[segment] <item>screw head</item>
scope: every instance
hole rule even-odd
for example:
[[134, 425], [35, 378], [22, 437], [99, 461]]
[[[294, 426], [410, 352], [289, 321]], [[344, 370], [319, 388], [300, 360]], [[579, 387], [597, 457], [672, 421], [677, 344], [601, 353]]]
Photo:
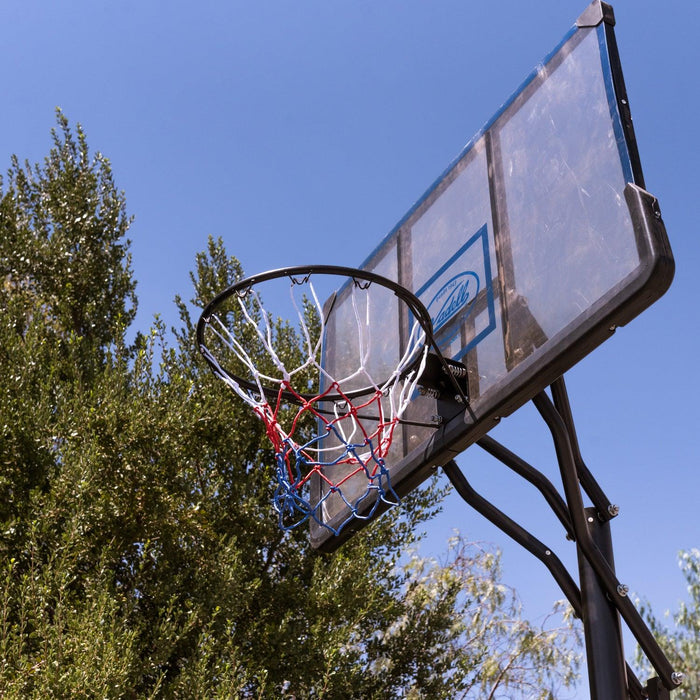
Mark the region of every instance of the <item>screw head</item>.
[[610, 504], [607, 509], [609, 514], [611, 517], [615, 517], [619, 515], [620, 509], [619, 505], [614, 504]]
[[681, 672], [672, 672], [671, 677], [672, 681], [677, 685], [683, 684], [682, 683], [685, 677], [685, 674]]
[[619, 584], [617, 587], [617, 591], [620, 596], [622, 597], [626, 597], [629, 592], [629, 586], [628, 586], [624, 584]]

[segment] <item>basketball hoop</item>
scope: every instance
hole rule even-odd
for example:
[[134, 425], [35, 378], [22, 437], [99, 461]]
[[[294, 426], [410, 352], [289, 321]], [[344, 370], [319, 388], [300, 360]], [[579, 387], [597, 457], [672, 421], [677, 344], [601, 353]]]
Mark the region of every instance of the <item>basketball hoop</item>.
[[[392, 486], [386, 461], [398, 423], [415, 393], [433, 341], [430, 314], [417, 297], [393, 281], [372, 272], [336, 266], [304, 266], [270, 271], [242, 280], [217, 295], [204, 309], [197, 325], [197, 346], [216, 376], [250, 406], [263, 423], [275, 454], [276, 489], [273, 500], [282, 530], [290, 530], [312, 519], [337, 534], [352, 518], [371, 519], [381, 502], [394, 505], [399, 500]], [[329, 332], [347, 337], [348, 354], [353, 357], [354, 367], [343, 364], [341, 373], [322, 357], [324, 343]], [[281, 287], [286, 287], [286, 304], [296, 324], [294, 331], [264, 308], [261, 287], [275, 280], [275, 289], [266, 289], [279, 302]], [[388, 336], [387, 325], [381, 321], [386, 314], [401, 314], [409, 330], [404, 348]], [[322, 512], [328, 501], [339, 497], [351, 514], [336, 528], [328, 526]], [[317, 287], [341, 277], [344, 281], [322, 306]], [[342, 308], [353, 310], [340, 320], [333, 315], [339, 295], [348, 302]], [[283, 345], [287, 337], [300, 346], [301, 357]]]

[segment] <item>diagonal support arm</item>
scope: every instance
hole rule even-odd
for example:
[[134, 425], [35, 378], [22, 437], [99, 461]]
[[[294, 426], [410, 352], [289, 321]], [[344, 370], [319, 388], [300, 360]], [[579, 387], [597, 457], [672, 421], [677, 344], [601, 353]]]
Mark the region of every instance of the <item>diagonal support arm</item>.
[[[550, 572], [571, 605], [577, 617], [583, 618], [583, 609], [581, 592], [561, 561], [549, 548], [477, 492], [455, 462], [453, 459], [443, 466], [443, 470], [458, 493], [466, 503], [528, 551], [544, 564]], [[478, 444], [495, 457], [539, 488], [555, 512], [559, 509], [561, 498], [552, 485], [542, 474], [491, 438], [482, 445], [483, 437]], [[626, 664], [626, 674], [630, 700], [643, 700], [646, 696], [638, 679], [630, 667]], [[567, 530], [571, 527], [568, 513], [561, 519]]]
[[547, 547], [530, 533], [475, 491], [454, 460], [443, 465], [443, 470], [458, 493], [473, 508], [537, 558], [547, 567], [574, 610], [577, 616], [581, 616], [581, 598], [579, 589], [558, 557]]
[[555, 408], [560, 415], [568, 431], [578, 479], [597, 510], [598, 517], [601, 521], [605, 522], [616, 516], [619, 509], [611, 503], [590, 471], [584, 461], [580, 450], [565, 382], [563, 377], [559, 377], [551, 386], [552, 396]]

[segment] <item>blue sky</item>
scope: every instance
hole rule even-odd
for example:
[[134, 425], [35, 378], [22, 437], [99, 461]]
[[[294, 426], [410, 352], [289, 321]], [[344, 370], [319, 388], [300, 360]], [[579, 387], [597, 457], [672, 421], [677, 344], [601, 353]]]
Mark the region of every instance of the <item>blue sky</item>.
[[[12, 154], [35, 161], [48, 151], [56, 106], [85, 127], [91, 145], [108, 156], [135, 220], [130, 234], [140, 303], [137, 325], [144, 329], [157, 312], [174, 324], [174, 295], [189, 296], [189, 271], [208, 234], [222, 237], [248, 273], [304, 262], [358, 265], [538, 62], [564, 35], [586, 4], [569, 0], [492, 0], [488, 3], [467, 0], [302, 0], [169, 2], [142, 0], [56, 2], [27, 0], [0, 7], [4, 103], [0, 115], [0, 166], [4, 171]], [[636, 593], [649, 599], [659, 615], [686, 595], [677, 564], [677, 551], [700, 546], [700, 445], [697, 356], [698, 182], [697, 134], [700, 4], [692, 1], [621, 0], [615, 4], [616, 30], [647, 187], [659, 199], [676, 260], [676, 279], [666, 296], [566, 375], [584, 457], [612, 501], [622, 506], [613, 528], [617, 574]], [[528, 616], [541, 617], [560, 595], [545, 569], [453, 496], [429, 534], [426, 550], [440, 557], [452, 528], [503, 548], [505, 580], [520, 591]], [[479, 490], [529, 528], [575, 569], [573, 548], [536, 493], [474, 447], [458, 460]], [[493, 435], [555, 479], [556, 466], [548, 436], [532, 409], [528, 407], [502, 422]]]

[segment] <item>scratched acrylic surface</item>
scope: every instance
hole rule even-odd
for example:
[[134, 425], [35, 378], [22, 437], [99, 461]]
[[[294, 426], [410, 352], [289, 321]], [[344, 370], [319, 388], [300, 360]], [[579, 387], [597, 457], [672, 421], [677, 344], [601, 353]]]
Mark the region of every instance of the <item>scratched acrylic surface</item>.
[[[429, 310], [442, 353], [467, 366], [471, 414], [476, 417], [511, 391], [511, 379], [562, 343], [574, 328], [609, 299], [643, 266], [624, 191], [631, 176], [630, 157], [620, 121], [603, 27], [573, 30], [546, 63], [538, 67], [494, 117], [365, 262], [363, 267], [386, 275], [413, 291]], [[410, 328], [393, 304], [373, 316], [373, 336], [384, 338], [377, 349], [380, 358], [393, 356], [386, 344], [403, 344]], [[395, 449], [405, 454], [423, 446], [434, 431], [428, 428], [405, 427]], [[434, 400], [417, 395], [406, 417], [415, 420], [428, 420], [435, 411]], [[335, 323], [332, 344], [344, 344], [342, 324]]]
[[[624, 194], [628, 157], [617, 136], [598, 29], [580, 30], [517, 94], [484, 133], [480, 134], [366, 263], [366, 268], [388, 275], [413, 291], [429, 309], [440, 346], [446, 355], [464, 362], [469, 370], [471, 395], [474, 401], [503, 384], [510, 372], [582, 316], [639, 266], [640, 260]], [[386, 315], [372, 320], [386, 331], [393, 326], [392, 342], [401, 342], [402, 329], [395, 308], [386, 309]], [[337, 342], [342, 343], [342, 331], [336, 328]]]

